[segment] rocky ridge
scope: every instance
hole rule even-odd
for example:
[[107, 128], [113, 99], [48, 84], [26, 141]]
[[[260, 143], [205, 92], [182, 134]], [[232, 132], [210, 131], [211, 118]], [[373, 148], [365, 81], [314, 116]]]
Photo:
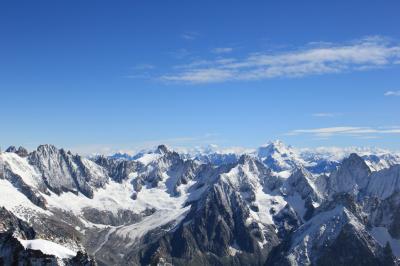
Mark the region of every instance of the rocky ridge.
[[[400, 166], [396, 164], [396, 156], [350, 154], [342, 160], [335, 161], [321, 158], [318, 154], [300, 155], [292, 148], [276, 142], [252, 152], [227, 157], [212, 155], [192, 156], [174, 151], [163, 145], [135, 156], [99, 156], [89, 159], [50, 145], [42, 145], [29, 154], [22, 149], [10, 148], [0, 155], [1, 172], [0, 181], [2, 214], [9, 221], [2, 246], [21, 259], [35, 255], [24, 246], [25, 241], [43, 239], [72, 250], [78, 257], [67, 258], [77, 264], [94, 263], [86, 254], [93, 256], [100, 265], [152, 265], [170, 263], [174, 265], [327, 265], [339, 256], [338, 265], [397, 265], [400, 254], [400, 215], [396, 210], [400, 209]], [[65, 259], [42, 253], [55, 263], [69, 263]]]

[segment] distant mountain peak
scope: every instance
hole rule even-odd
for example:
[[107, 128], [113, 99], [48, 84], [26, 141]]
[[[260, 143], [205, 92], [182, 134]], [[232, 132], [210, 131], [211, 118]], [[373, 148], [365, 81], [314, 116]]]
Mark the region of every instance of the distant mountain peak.
[[127, 153], [124, 153], [118, 152], [110, 156], [107, 156], [113, 159], [131, 160], [133, 159], [133, 156], [132, 156]]
[[278, 139], [271, 141], [269, 141], [267, 145], [272, 145], [277, 147], [282, 146], [286, 147], [287, 145], [282, 141]]
[[251, 163], [255, 161], [256, 159], [255, 157], [248, 154], [244, 154], [242, 155], [241, 155], [238, 161], [238, 163], [243, 165], [247, 163]]
[[51, 152], [53, 153], [58, 151], [58, 148], [55, 146], [51, 144], [42, 144], [37, 147], [36, 151], [40, 153]]
[[344, 159], [343, 160], [340, 167], [343, 168], [353, 168], [366, 170], [364, 171], [367, 172], [369, 171], [369, 167], [368, 166], [365, 162], [364, 159], [357, 154], [355, 153], [351, 153], [350, 156]]
[[288, 170], [292, 170], [295, 167], [303, 164], [303, 160], [300, 158], [295, 149], [285, 144], [281, 140], [276, 140], [264, 146], [259, 147], [256, 153], [262, 162], [268, 166], [273, 170], [279, 172]]
[[[357, 243], [357, 236], [361, 235], [365, 242], [364, 251], [378, 251], [370, 253], [374, 260], [381, 251], [373, 236], [374, 229], [383, 230], [388, 237], [398, 237], [400, 172], [397, 157], [375, 154], [368, 156], [349, 153], [334, 162], [330, 154], [322, 156], [309, 150], [306, 156], [299, 150], [286, 145], [281, 141], [274, 141], [254, 151], [226, 153], [214, 146], [209, 146], [213, 151], [208, 154], [201, 150], [192, 157], [186, 153], [179, 153], [164, 145], [141, 151], [127, 160], [117, 159], [126, 156], [121, 153], [109, 157], [101, 156], [86, 158], [76, 154], [72, 154], [49, 144], [41, 145], [26, 158], [10, 153], [1, 153], [0, 157], [4, 170], [0, 183], [0, 204], [32, 224], [44, 238], [60, 243], [73, 244], [77, 235], [81, 236], [84, 244], [105, 265], [132, 265], [151, 264], [159, 254], [164, 261], [178, 260], [190, 264], [191, 258], [211, 264], [234, 263], [244, 258], [247, 265], [265, 265], [268, 254], [263, 251], [274, 249], [278, 245], [285, 245], [279, 258], [270, 257], [274, 265], [287, 265], [279, 259], [294, 258], [294, 262], [303, 265], [308, 261], [317, 261], [320, 255], [330, 249], [335, 241], [339, 245]], [[378, 164], [384, 167], [372, 172], [369, 164]], [[60, 224], [62, 230], [49, 230]], [[157, 254], [161, 245], [168, 247]], [[356, 225], [349, 231], [344, 230], [350, 225]], [[339, 237], [346, 232], [346, 240]], [[371, 224], [371, 229], [366, 227], [367, 222]], [[151, 246], [140, 244], [152, 242]], [[303, 253], [308, 256], [304, 262]], [[9, 151], [19, 151], [14, 147]], [[209, 253], [213, 256], [209, 262]]]
[[269, 143], [258, 148], [258, 155], [261, 157], [265, 157], [270, 156], [270, 155], [275, 153], [284, 154], [292, 154], [294, 153], [294, 149], [290, 145], [286, 145], [286, 144], [279, 140], [274, 140], [276, 141], [269, 142]]
[[18, 147], [18, 150], [15, 146], [11, 146], [6, 149], [6, 152], [15, 153], [22, 157], [24, 157], [28, 156], [28, 150], [21, 146]]
[[6, 152], [15, 153], [17, 150], [15, 146], [10, 146], [4, 151]]
[[164, 154], [169, 153], [170, 151], [167, 147], [166, 145], [162, 144], [158, 146], [156, 150], [157, 153]]

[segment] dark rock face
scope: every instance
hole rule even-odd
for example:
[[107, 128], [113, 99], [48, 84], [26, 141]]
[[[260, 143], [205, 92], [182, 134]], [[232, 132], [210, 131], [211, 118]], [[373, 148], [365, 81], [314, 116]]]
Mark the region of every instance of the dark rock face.
[[[38, 193], [35, 189], [27, 185], [20, 176], [14, 173], [6, 167], [4, 168], [4, 172], [3, 174], [5, 179], [9, 180], [11, 184], [19, 190], [23, 194], [34, 204], [44, 209], [46, 209], [46, 201], [43, 196]], [[44, 190], [46, 190], [45, 187]]]
[[25, 148], [21, 146], [20, 146], [17, 150], [15, 146], [11, 146], [5, 150], [7, 151], [5, 152], [15, 153], [21, 157], [27, 157], [29, 153], [28, 152]]
[[363, 234], [354, 230], [350, 225], [345, 225], [333, 244], [325, 248], [322, 255], [317, 261], [316, 265], [326, 266], [337, 265], [344, 266], [348, 265], [363, 266], [368, 265], [373, 266], [377, 265], [388, 266], [395, 265], [395, 259], [391, 251], [392, 250], [385, 250], [378, 245], [371, 245], [372, 242], [368, 234]]
[[33, 229], [25, 222], [19, 219], [14, 215], [3, 207], [0, 207], [0, 233], [15, 233], [19, 235], [21, 237], [27, 239], [32, 239], [35, 237], [35, 233]]
[[51, 145], [41, 145], [33, 152], [28, 157], [29, 162], [39, 170], [43, 176], [43, 180], [49, 189], [58, 194], [67, 191], [73, 192], [75, 193], [80, 192], [89, 198], [93, 198], [93, 190], [96, 188], [103, 187], [108, 181], [108, 177], [104, 170], [100, 168], [95, 173], [93, 169], [96, 165], [96, 164], [77, 155], [73, 155], [69, 152], [67, 152], [62, 149], [59, 150], [55, 147]]
[[289, 237], [291, 233], [295, 231], [301, 224], [301, 220], [298, 216], [296, 212], [288, 205], [286, 205], [281, 211], [274, 216], [274, 220], [276, 225], [279, 229], [278, 231], [278, 235], [281, 239], [285, 239]]
[[239, 159], [239, 155], [233, 153], [223, 154], [216, 153], [212, 153], [210, 154], [202, 155], [198, 155], [194, 157], [194, 159], [201, 162], [201, 163], [214, 165], [219, 166], [226, 164], [233, 164], [237, 163]]
[[306, 210], [304, 217], [299, 217], [302, 219], [309, 219], [314, 210], [314, 203], [319, 204], [323, 202], [323, 198], [321, 196], [321, 192], [317, 190], [314, 184], [314, 179], [310, 172], [309, 172], [303, 168], [300, 168], [295, 170], [287, 180], [286, 185], [282, 189], [286, 195], [292, 195], [298, 194], [304, 202], [304, 207]]
[[[238, 194], [228, 185], [222, 182], [218, 182], [211, 187], [204, 195], [202, 199], [192, 204], [189, 214], [186, 217], [174, 231], [148, 247], [143, 251], [143, 255], [140, 260], [141, 264], [154, 264], [164, 261], [170, 262], [174, 265], [261, 265], [272, 248], [278, 244], [279, 240], [273, 228], [262, 231], [260, 227], [256, 223], [246, 224], [246, 220], [249, 216], [249, 209]], [[269, 244], [260, 249], [259, 242], [265, 241]], [[233, 256], [232, 251], [233, 249], [235, 254]]]
[[27, 157], [29, 153], [28, 153], [27, 149], [24, 148], [20, 146], [16, 152], [16, 154], [20, 156], [21, 157]]
[[[395, 265], [395, 258], [388, 247], [385, 251], [376, 241], [351, 213], [349, 215], [349, 210], [344, 207], [343, 212], [334, 212], [333, 217], [325, 217], [326, 221], [320, 221], [321, 225], [312, 230], [312, 225], [316, 226], [316, 223], [306, 224], [301, 227], [296, 231], [273, 251], [273, 255], [268, 258], [266, 265], [292, 265], [295, 260], [300, 265]], [[304, 234], [304, 230], [311, 230], [306, 234], [307, 240], [301, 239], [299, 243], [299, 235]], [[324, 216], [324, 211], [317, 216]], [[334, 231], [340, 230], [337, 234]]]
[[168, 180], [165, 180], [168, 192], [172, 196], [180, 196], [179, 185], [186, 184], [196, 176], [204, 168], [194, 161], [189, 159], [187, 160], [183, 159], [178, 153], [168, 150], [166, 146], [160, 145], [155, 152], [161, 156], [156, 160], [143, 167], [139, 168], [137, 178], [133, 180], [132, 184], [136, 193], [140, 193], [143, 186], [154, 188], [158, 187], [159, 182], [164, 180], [164, 172], [168, 176]]
[[[0, 264], [10, 265], [19, 263], [23, 265], [57, 265], [57, 258], [29, 249], [25, 250], [17, 239], [45, 238], [60, 243], [68, 243], [80, 250], [82, 245], [104, 265], [295, 265], [393, 265], [397, 262], [389, 245], [383, 246], [372, 235], [373, 227], [384, 227], [393, 238], [400, 239], [400, 181], [398, 166], [372, 173], [362, 158], [354, 154], [339, 164], [331, 174], [314, 176], [304, 167], [300, 167], [287, 156], [280, 154], [285, 161], [266, 162], [282, 167], [293, 167], [291, 174], [283, 176], [276, 174], [256, 157], [251, 155], [238, 156], [232, 163], [212, 164], [189, 159], [161, 145], [145, 160], [133, 161], [129, 159], [99, 157], [89, 160], [50, 145], [43, 145], [27, 156], [27, 160], [40, 174], [38, 185], [32, 188], [24, 182], [25, 175], [20, 176], [11, 170], [11, 164], [5, 164], [3, 178], [8, 181], [33, 203], [48, 211], [29, 214], [29, 224], [20, 220], [4, 208], [0, 210]], [[77, 211], [59, 207], [59, 203], [52, 205], [52, 197], [47, 203], [44, 199], [67, 191], [85, 195], [84, 206]], [[74, 258], [62, 260], [65, 265], [95, 265], [95, 261], [85, 253], [79, 252]], [[96, 208], [102, 204], [89, 205], [90, 200], [105, 200], [104, 206], [124, 206], [116, 209]], [[105, 187], [108, 182], [112, 182], [111, 198], [103, 197], [108, 191], [103, 189], [97, 198], [96, 190]], [[132, 209], [123, 205], [106, 204], [122, 200], [132, 202]], [[158, 205], [152, 202], [162, 193], [167, 203]], [[112, 196], [119, 194], [118, 185], [124, 186], [122, 192], [125, 198]], [[14, 147], [9, 152], [19, 152]], [[135, 204], [140, 207], [135, 213]], [[173, 215], [164, 215], [171, 210]], [[169, 202], [174, 208], [169, 209]], [[13, 155], [8, 157], [20, 159]]]
[[383, 227], [388, 228], [388, 232], [392, 237], [396, 239], [400, 239], [400, 192], [395, 192], [394, 194], [386, 199], [382, 200], [376, 197], [372, 197], [367, 199], [364, 203], [364, 207], [366, 212], [371, 213], [369, 217], [369, 222], [372, 226]]
[[17, 151], [16, 147], [15, 146], [12, 146], [8, 147], [5, 151], [5, 152], [14, 153]]
[[46, 255], [39, 251], [35, 250], [25, 250], [18, 240], [9, 233], [0, 233], [0, 254], [3, 254], [0, 258], [0, 265], [58, 265], [57, 260], [54, 256]]
[[[125, 255], [122, 264], [131, 265], [265, 265], [293, 265], [288, 256], [293, 252], [292, 239], [302, 231], [304, 223], [313, 218], [333, 211], [341, 205], [344, 211], [337, 213], [341, 230], [323, 245], [316, 241], [311, 247], [310, 262], [303, 265], [394, 265], [395, 259], [389, 247], [383, 248], [372, 237], [366, 229], [371, 220], [364, 214], [365, 190], [371, 173], [359, 156], [353, 155], [334, 171], [333, 176], [321, 176], [322, 181], [316, 181], [306, 169], [298, 169], [286, 181], [272, 175], [269, 169], [250, 156], [242, 156], [234, 165], [227, 165], [217, 168], [196, 165], [182, 159], [168, 150], [161, 148], [162, 157], [150, 166], [144, 167], [132, 184], [138, 193], [146, 186], [155, 187], [164, 179], [162, 173], [168, 172], [174, 179], [169, 181], [173, 184], [172, 197], [179, 185], [191, 180], [197, 181], [193, 188], [207, 188], [197, 200], [188, 200], [186, 204], [190, 206], [190, 211], [180, 223], [172, 230], [165, 231], [153, 230], [144, 236], [141, 245]], [[254, 190], [254, 182], [245, 171], [257, 174], [257, 179], [267, 192], [278, 193], [282, 188], [285, 196], [299, 195], [304, 202], [307, 217], [299, 217], [293, 207], [288, 204], [278, 212], [273, 213], [274, 224], [261, 226], [256, 221], [249, 222], [250, 212], [260, 213], [260, 209], [256, 203], [257, 196]], [[223, 179], [221, 174], [229, 172], [233, 167], [238, 167], [239, 184]], [[359, 189], [360, 195], [354, 194], [352, 189], [345, 189], [348, 184]], [[327, 231], [336, 229], [328, 227], [337, 224], [334, 220], [320, 226], [328, 226]], [[363, 227], [358, 228], [351, 223], [359, 224]], [[391, 204], [395, 203], [400, 202], [393, 198]], [[341, 260], [337, 261], [336, 256], [340, 256]], [[328, 198], [321, 198], [327, 194]], [[332, 182], [338, 180], [338, 184]], [[361, 255], [362, 259], [357, 260]]]
[[98, 156], [98, 157], [94, 159], [94, 162], [99, 165], [103, 167], [108, 170], [108, 174], [114, 181], [119, 182], [121, 182], [126, 179], [128, 178], [129, 174], [140, 169], [140, 165], [136, 162], [135, 161], [121, 160], [110, 158], [103, 156]]
[[[0, 258], [0, 265], [53, 265], [55, 266], [60, 265], [56, 257], [52, 255], [43, 254], [40, 250], [25, 249], [15, 237], [8, 233], [0, 234], [0, 254], [3, 254]], [[89, 257], [86, 253], [78, 252], [76, 256], [70, 259], [62, 259], [63, 265], [74, 266], [96, 266], [97, 264], [94, 259]]]
[[144, 212], [139, 214], [133, 212], [129, 210], [118, 210], [116, 214], [115, 214], [110, 211], [100, 211], [96, 209], [92, 208], [85, 208], [81, 211], [83, 212], [83, 217], [87, 220], [93, 223], [98, 224], [117, 226], [128, 224], [136, 223], [140, 221], [144, 217], [152, 214], [156, 210], [148, 209]]
[[[17, 238], [26, 239], [34, 239], [36, 235], [35, 230], [25, 222], [19, 219], [6, 209], [2, 207], [0, 209], [0, 265], [59, 265], [57, 258], [55, 256], [44, 254], [40, 250], [25, 249], [21, 244]], [[91, 266], [95, 266], [96, 264], [95, 260], [91, 258], [86, 254], [79, 251], [76, 256], [70, 259], [63, 259], [64, 265], [76, 266], [80, 265]]]
[[82, 242], [85, 237], [81, 232], [75, 229], [77, 227], [83, 228], [83, 225], [79, 219], [75, 216], [71, 214], [66, 212], [62, 212], [55, 210], [53, 216], [47, 216], [41, 215], [35, 218], [30, 221], [32, 227], [35, 231], [38, 238], [46, 238], [57, 239], [60, 244], [67, 243], [71, 244], [75, 246]]
[[164, 145], [160, 145], [156, 148], [158, 149], [156, 150], [158, 153], [165, 154], [170, 152], [168, 148]]
[[327, 177], [326, 186], [325, 190], [331, 195], [342, 192], [353, 193], [356, 191], [364, 189], [367, 186], [370, 179], [371, 171], [363, 159], [358, 155], [353, 153], [341, 163], [337, 170], [333, 171], [329, 177]]
[[353, 194], [343, 193], [338, 193], [334, 195], [332, 200], [326, 201], [317, 208], [315, 209], [314, 214], [315, 215], [329, 211], [334, 209], [338, 206], [342, 206], [344, 207], [354, 215], [360, 221], [364, 224], [367, 222], [367, 218], [363, 212], [361, 207], [359, 203], [358, 205], [357, 199]]
[[68, 266], [97, 266], [97, 264], [95, 260], [87, 255], [86, 253], [82, 253], [81, 251], [78, 251], [76, 256], [66, 261], [65, 264]]

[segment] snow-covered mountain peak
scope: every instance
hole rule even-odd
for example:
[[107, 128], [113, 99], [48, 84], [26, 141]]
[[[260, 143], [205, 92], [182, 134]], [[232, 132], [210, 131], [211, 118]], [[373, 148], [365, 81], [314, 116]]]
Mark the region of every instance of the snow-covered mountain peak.
[[[388, 230], [387, 237], [397, 236], [400, 204], [400, 165], [372, 172], [365, 160], [386, 162], [387, 158], [374, 153], [367, 158], [356, 154], [350, 154], [342, 161], [331, 161], [329, 156], [302, 156], [301, 152], [276, 140], [255, 152], [235, 153], [211, 153], [216, 147], [210, 147], [209, 154], [202, 153], [194, 158], [161, 145], [125, 159], [101, 156], [90, 159], [58, 149], [52, 145], [41, 145], [27, 157], [22, 157], [13, 152], [0, 153], [0, 161], [6, 173], [0, 180], [0, 188], [6, 192], [0, 194], [0, 203], [26, 220], [36, 222], [44, 228], [48, 240], [53, 238], [52, 224], [47, 222], [47, 215], [69, 230], [72, 236], [78, 235], [83, 238], [89, 252], [106, 265], [139, 265], [145, 260], [148, 265], [155, 256], [154, 250], [161, 250], [160, 256], [173, 263], [176, 255], [177, 261], [188, 262], [194, 256], [208, 263], [208, 253], [213, 255], [211, 265], [218, 256], [224, 261], [234, 262], [238, 259], [246, 258], [247, 265], [264, 265], [270, 250], [279, 245], [289, 244], [281, 255], [293, 261], [292, 265], [307, 265], [319, 258], [336, 243], [354, 243], [360, 234], [366, 242], [365, 250], [369, 250], [369, 244], [375, 243], [368, 231], [367, 222]], [[182, 249], [181, 242], [187, 247], [188, 255], [179, 253]], [[274, 265], [286, 265], [276, 260]], [[159, 249], [161, 244], [167, 249]], [[366, 220], [369, 214], [371, 221]]]
[[145, 151], [143, 151], [133, 156], [132, 157], [133, 160], [142, 164], [146, 166], [148, 165], [161, 163], [165, 163], [170, 160], [174, 160], [174, 158], [180, 157], [180, 154], [179, 154], [166, 146], [162, 144], [153, 149]]
[[142, 161], [146, 164], [153, 159], [167, 153], [177, 152], [183, 158], [190, 159], [194, 159], [202, 163], [209, 163], [217, 165], [236, 163], [242, 154], [248, 154], [256, 157], [264, 164], [275, 172], [283, 176], [287, 176], [297, 167], [302, 166], [314, 174], [327, 174], [335, 170], [342, 160], [347, 157], [352, 153], [356, 153], [364, 159], [369, 168], [373, 171], [381, 170], [400, 163], [400, 155], [386, 150], [374, 148], [364, 148], [350, 147], [346, 148], [332, 147], [304, 148], [297, 149], [279, 140], [269, 142], [257, 149], [240, 148], [236, 147], [228, 148], [221, 148], [216, 145], [208, 145], [204, 147], [196, 147], [186, 148], [178, 147], [173, 149], [164, 145], [160, 145], [154, 148], [143, 150], [131, 156], [126, 154], [116, 154], [108, 157], [126, 160], [137, 160]]
[[221, 181], [226, 182], [239, 191], [243, 192], [249, 196], [254, 197], [254, 193], [256, 188], [262, 183], [266, 173], [267, 173], [267, 169], [260, 163], [259, 163], [252, 157], [248, 155], [242, 155], [237, 164], [232, 168], [228, 172], [221, 175]]
[[309, 177], [309, 176], [312, 177], [312, 174], [307, 170], [305, 168], [301, 166], [297, 167], [292, 171], [292, 175], [301, 175]]
[[202, 149], [196, 149], [200, 152], [207, 154], [215, 153], [220, 152], [219, 149], [218, 145], [214, 144], [209, 144]]
[[69, 151], [66, 152], [64, 149], [59, 149], [53, 145], [45, 144], [46, 145], [41, 145], [27, 157], [29, 164], [33, 166], [43, 177], [43, 181], [46, 187], [58, 194], [66, 192], [82, 193], [88, 197], [92, 197], [95, 189], [104, 186], [108, 181], [108, 176], [105, 170], [92, 161], [78, 155], [74, 155]]
[[57, 147], [51, 144], [42, 144], [37, 147], [36, 151], [40, 153], [54, 153], [58, 152], [58, 151]]
[[244, 154], [239, 157], [238, 164], [244, 165], [247, 164], [254, 164], [254, 163], [257, 159], [257, 158], [251, 155], [247, 154]]
[[292, 147], [291, 146], [287, 146], [286, 144], [279, 140], [275, 140], [275, 141], [268, 142], [266, 145], [262, 145], [262, 146], [258, 148], [257, 153], [259, 157], [266, 157], [272, 155], [270, 154], [278, 153], [283, 155], [287, 154], [287, 155], [295, 153]]
[[9, 146], [5, 151], [5, 152], [14, 153], [17, 151], [17, 150], [15, 146]]
[[400, 192], [400, 164], [398, 164], [381, 170], [373, 172], [371, 175], [370, 181], [367, 187], [367, 194], [380, 197], [378, 198], [387, 198]]
[[355, 153], [351, 153], [349, 157], [345, 158], [342, 162], [339, 168], [339, 171], [345, 171], [351, 173], [352, 175], [356, 175], [365, 176], [369, 175], [371, 171], [370, 170], [368, 166], [365, 162], [360, 156]]
[[357, 194], [366, 187], [370, 179], [371, 170], [370, 169], [365, 162], [361, 157], [354, 153], [348, 157], [344, 159], [337, 169], [332, 172], [327, 180], [327, 185], [326, 189], [328, 194], [332, 195], [336, 193], [352, 193]]
[[171, 152], [166, 145], [162, 144], [158, 146], [157, 147], [156, 152], [163, 155], [163, 154], [167, 154], [167, 153]]
[[63, 148], [59, 149], [54, 145], [50, 144], [41, 144], [43, 145], [39, 145], [36, 150], [35, 150], [29, 154], [29, 158], [32, 159], [37, 158], [35, 159], [42, 158], [53, 158], [57, 156], [60, 156], [60, 154], [69, 155], [67, 156], [72, 156], [72, 155], [71, 151], [67, 150], [69, 151], [64, 150]]
[[18, 147], [18, 150], [15, 146], [11, 146], [7, 148], [5, 152], [14, 153], [18, 154], [19, 156], [24, 157], [28, 156], [28, 150], [25, 148], [21, 146]]
[[280, 172], [284, 171], [291, 170], [300, 165], [305, 165], [306, 163], [300, 158], [295, 149], [290, 146], [285, 145], [282, 141], [275, 141], [263, 146], [259, 147], [256, 152], [256, 156], [266, 165], [276, 172]]

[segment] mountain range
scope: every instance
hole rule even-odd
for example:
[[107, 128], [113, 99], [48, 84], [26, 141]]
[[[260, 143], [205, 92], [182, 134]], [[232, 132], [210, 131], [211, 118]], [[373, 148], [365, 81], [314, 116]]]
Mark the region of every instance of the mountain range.
[[30, 152], [22, 147], [11, 147], [0, 154], [0, 265], [394, 265], [400, 265], [400, 154], [380, 149], [342, 148], [297, 149], [275, 140], [255, 150], [222, 150], [212, 146], [202, 149], [174, 150], [163, 145], [131, 155], [118, 153], [110, 156], [101, 155], [85, 157], [51, 145], [42, 145]]

